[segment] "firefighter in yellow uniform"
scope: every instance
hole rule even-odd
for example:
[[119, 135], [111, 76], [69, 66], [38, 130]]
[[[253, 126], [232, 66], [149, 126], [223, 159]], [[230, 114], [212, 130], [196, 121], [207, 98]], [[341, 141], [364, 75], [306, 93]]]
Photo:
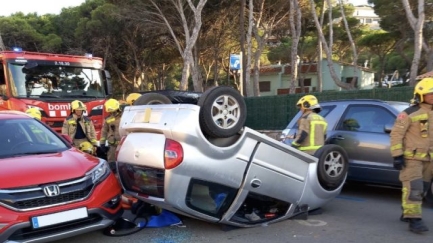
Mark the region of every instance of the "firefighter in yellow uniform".
[[[49, 137], [41, 130], [34, 126], [31, 126], [32, 131], [36, 137], [37, 141], [43, 143], [49, 143], [50, 141]], [[40, 121], [42, 116], [40, 111], [38, 108], [32, 107], [28, 109], [27, 109], [25, 113], [31, 117]]]
[[[101, 131], [100, 148], [102, 152], [107, 153], [107, 160], [110, 164], [110, 168], [115, 169], [114, 163], [116, 162], [115, 153], [117, 146], [120, 141], [119, 126], [121, 117], [121, 113], [120, 104], [116, 99], [110, 99], [105, 102], [104, 107], [106, 112], [110, 114], [105, 120]], [[108, 143], [108, 147], [106, 147], [106, 142]]]
[[128, 95], [126, 99], [126, 101], [130, 106], [134, 104], [133, 103], [142, 95], [138, 93], [132, 93]]
[[299, 100], [296, 105], [302, 112], [301, 118], [298, 121], [298, 132], [295, 138], [292, 143], [292, 147], [294, 147], [311, 155], [313, 155], [320, 147], [324, 145], [325, 141], [326, 131], [327, 127], [327, 123], [325, 119], [317, 113], [319, 113], [321, 109], [320, 105], [316, 97], [312, 95], [306, 95]]
[[390, 134], [390, 139], [391, 153], [394, 158], [394, 168], [400, 171], [399, 178], [402, 183], [402, 207], [403, 213], [400, 219], [405, 222], [409, 222], [409, 230], [416, 233], [421, 233], [429, 230], [422, 220], [422, 200], [431, 186], [432, 175], [431, 162], [433, 155], [433, 129], [429, 127], [433, 122], [433, 79], [428, 78], [419, 81], [414, 90], [414, 98], [411, 106], [399, 114], [397, 118]]
[[73, 141], [75, 147], [79, 148], [80, 144], [87, 141], [90, 142], [96, 149], [97, 145], [96, 134], [93, 122], [87, 117], [83, 115], [84, 111], [86, 111], [86, 107], [83, 102], [77, 100], [71, 101], [71, 113], [64, 121], [62, 129], [62, 134], [70, 136]]

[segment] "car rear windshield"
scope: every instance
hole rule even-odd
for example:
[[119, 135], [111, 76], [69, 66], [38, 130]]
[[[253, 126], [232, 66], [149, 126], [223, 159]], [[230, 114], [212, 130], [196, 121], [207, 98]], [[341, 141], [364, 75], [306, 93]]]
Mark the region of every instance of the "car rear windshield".
[[7, 120], [0, 120], [0, 158], [6, 158], [39, 154], [57, 153], [69, 149], [69, 148], [60, 137], [58, 137], [55, 133], [40, 122], [34, 119], [9, 119]]

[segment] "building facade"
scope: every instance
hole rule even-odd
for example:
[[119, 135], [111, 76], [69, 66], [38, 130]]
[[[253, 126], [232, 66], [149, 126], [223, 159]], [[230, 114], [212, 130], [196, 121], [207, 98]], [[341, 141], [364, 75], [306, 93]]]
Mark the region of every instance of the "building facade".
[[[291, 85], [291, 66], [288, 64], [279, 64], [277, 65], [264, 66], [260, 68], [260, 75], [259, 79], [260, 93], [261, 96], [268, 96], [285, 94], [289, 93]], [[342, 89], [336, 85], [331, 76], [326, 60], [322, 60], [321, 67], [319, 71], [317, 63], [304, 63], [300, 65], [298, 76], [299, 80], [295, 82], [296, 93], [305, 93], [314, 92], [319, 90], [318, 83], [318, 72], [322, 72], [322, 91], [333, 90], [338, 91]], [[334, 62], [334, 69], [341, 79], [341, 81], [349, 83], [353, 81], [355, 86], [359, 89], [370, 89], [374, 88], [374, 72], [368, 68], [359, 67], [355, 69], [352, 65], [336, 62]], [[304, 90], [302, 92], [302, 86]]]
[[355, 10], [353, 16], [355, 18], [359, 20], [361, 24], [363, 24], [368, 25], [371, 29], [375, 30], [380, 29], [380, 17], [376, 14], [375, 13], [374, 8], [368, 5], [361, 5], [353, 7], [355, 8]]

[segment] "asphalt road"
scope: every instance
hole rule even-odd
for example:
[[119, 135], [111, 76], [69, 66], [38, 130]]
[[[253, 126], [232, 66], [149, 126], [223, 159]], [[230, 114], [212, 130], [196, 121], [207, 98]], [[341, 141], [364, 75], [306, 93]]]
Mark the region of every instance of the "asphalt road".
[[183, 218], [184, 227], [146, 228], [135, 234], [122, 237], [111, 237], [105, 236], [100, 232], [94, 232], [63, 240], [56, 243], [74, 243], [78, 242], [107, 243], [122, 242], [171, 243], [203, 242], [216, 243], [226, 242], [237, 243], [245, 242], [252, 243], [274, 242], [307, 243], [317, 242], [324, 243], [333, 243], [337, 242], [346, 243], [395, 243], [399, 242], [424, 243], [433, 241], [433, 205], [424, 204], [423, 208], [424, 220], [431, 231], [421, 235], [410, 232], [407, 223], [399, 221], [400, 211], [400, 189], [353, 184], [346, 184], [341, 195], [323, 207], [323, 213], [316, 215], [309, 215], [308, 220], [301, 220], [293, 219], [269, 225], [265, 227], [247, 228], [227, 230], [220, 225], [208, 223], [188, 218]]

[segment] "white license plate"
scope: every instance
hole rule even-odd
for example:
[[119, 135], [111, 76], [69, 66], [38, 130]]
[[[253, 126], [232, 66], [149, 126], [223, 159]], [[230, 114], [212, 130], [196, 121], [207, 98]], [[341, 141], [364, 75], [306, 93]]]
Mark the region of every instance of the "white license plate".
[[45, 215], [31, 218], [32, 222], [33, 228], [38, 228], [57, 224], [74, 220], [88, 217], [88, 215], [87, 208], [83, 207], [84, 208], [80, 208], [61, 212]]

